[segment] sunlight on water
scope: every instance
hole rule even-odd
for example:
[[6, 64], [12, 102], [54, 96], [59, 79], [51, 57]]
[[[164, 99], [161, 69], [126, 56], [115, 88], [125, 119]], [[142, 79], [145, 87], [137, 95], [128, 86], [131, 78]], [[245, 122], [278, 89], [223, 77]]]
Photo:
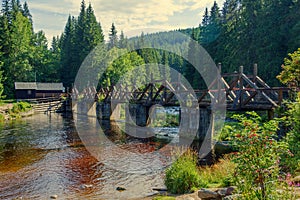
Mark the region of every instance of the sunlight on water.
[[[50, 115], [37, 115], [15, 122], [3, 125], [0, 135], [0, 199], [9, 199], [21, 197], [25, 199], [48, 199], [52, 195], [58, 195], [59, 198], [66, 199], [126, 199], [143, 197], [153, 193], [152, 187], [163, 187], [163, 170], [157, 170], [149, 169], [148, 163], [151, 162], [158, 166], [162, 165], [168, 166], [163, 161], [170, 158], [170, 152], [166, 151], [157, 152], [162, 160], [152, 160], [152, 157], [146, 156], [137, 156], [149, 153], [154, 152], [162, 147], [170, 141], [169, 137], [145, 141], [127, 137], [126, 134], [118, 133], [111, 129], [106, 130], [110, 135], [108, 138], [116, 145], [112, 146], [107, 146], [110, 155], [102, 155], [104, 159], [114, 154], [118, 156], [121, 169], [130, 169], [132, 173], [126, 173], [121, 170], [116, 170], [91, 156], [82, 143], [75, 129], [72, 117], [63, 117], [57, 114]], [[116, 150], [116, 146], [124, 150], [137, 153], [136, 155], [129, 158], [118, 154]], [[157, 129], [158, 135], [163, 132], [176, 137], [176, 128], [165, 128], [161, 129]], [[122, 192], [116, 190], [117, 187], [123, 187], [127, 189]]]

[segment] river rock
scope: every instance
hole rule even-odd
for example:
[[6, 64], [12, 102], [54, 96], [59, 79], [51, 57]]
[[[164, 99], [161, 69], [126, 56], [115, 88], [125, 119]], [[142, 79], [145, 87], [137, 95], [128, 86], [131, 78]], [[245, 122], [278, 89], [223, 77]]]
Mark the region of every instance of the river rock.
[[222, 188], [217, 190], [216, 192], [222, 197], [228, 196], [233, 194], [233, 191], [236, 189], [233, 187], [230, 187], [226, 188]]
[[214, 192], [210, 190], [204, 189], [202, 189], [198, 191], [198, 197], [202, 199], [203, 200], [220, 200], [222, 199], [220, 195], [216, 192]]
[[194, 198], [190, 197], [185, 197], [184, 200], [196, 200]]
[[230, 195], [223, 198], [223, 200], [237, 200], [241, 198], [241, 195], [240, 194], [236, 194], [234, 195]]
[[51, 195], [50, 198], [53, 199], [57, 199], [58, 197], [58, 195]]
[[122, 187], [117, 187], [116, 190], [121, 192], [126, 190], [126, 188]]
[[84, 184], [79, 187], [82, 189], [92, 188], [94, 186], [90, 184]]
[[230, 143], [225, 141], [221, 142], [218, 142], [216, 143], [214, 149], [215, 147], [215, 154], [220, 156], [226, 154], [232, 153], [233, 152], [233, 148], [231, 144], [230, 146]]

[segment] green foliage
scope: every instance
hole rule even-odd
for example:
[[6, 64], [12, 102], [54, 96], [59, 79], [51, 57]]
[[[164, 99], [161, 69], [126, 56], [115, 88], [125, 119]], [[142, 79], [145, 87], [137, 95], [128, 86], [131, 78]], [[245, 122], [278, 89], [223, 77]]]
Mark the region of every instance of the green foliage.
[[0, 122], [6, 121], [5, 120], [5, 119], [4, 115], [0, 114]]
[[108, 48], [110, 49], [116, 47], [118, 47], [118, 40], [117, 31], [115, 26], [113, 22], [111, 28], [109, 35], [109, 39]]
[[290, 126], [290, 130], [287, 134], [286, 139], [290, 151], [286, 158], [284, 160], [283, 165], [288, 168], [289, 171], [294, 175], [297, 171], [300, 172], [300, 150], [299, 152], [300, 147], [299, 143], [300, 139], [300, 93], [298, 93], [298, 96], [295, 102], [291, 102], [287, 105], [288, 107], [287, 116], [287, 120], [284, 121], [289, 123], [285, 125]]
[[[58, 82], [61, 75], [58, 75], [60, 65], [57, 64], [57, 57], [52, 56], [52, 52], [48, 49], [48, 43], [43, 30], [35, 33], [33, 27], [33, 21], [26, 1], [22, 7], [19, 1], [11, 1], [3, 0], [2, 14], [0, 14], [0, 60], [3, 65], [1, 69], [4, 73], [0, 75], [0, 83], [3, 83], [4, 87], [4, 94], [9, 98], [14, 98], [14, 82], [19, 81], [35, 81], [35, 77], [39, 81]], [[2, 90], [0, 84], [0, 92]]]
[[219, 187], [223, 187], [232, 186], [234, 182], [234, 172], [236, 165], [231, 161], [227, 158], [223, 159], [222, 159], [217, 163], [212, 166], [204, 167], [200, 168], [200, 179], [205, 181], [208, 185], [208, 187], [215, 187], [213, 188]]
[[184, 154], [184, 155], [180, 157], [173, 163], [171, 167], [166, 170], [165, 183], [166, 186], [169, 192], [176, 194], [181, 194], [185, 193], [190, 192], [192, 188], [206, 187], [208, 185], [204, 182], [205, 181], [200, 179], [199, 172], [197, 166], [197, 158], [195, 154], [190, 151], [189, 151]]
[[239, 127], [239, 123], [235, 122], [225, 122], [225, 123], [220, 133], [220, 134], [216, 135], [219, 137], [215, 138], [219, 141], [231, 141], [235, 136], [234, 131], [235, 133], [235, 129], [241, 129], [241, 127]]
[[293, 53], [288, 54], [289, 57], [285, 58], [284, 61], [284, 65], [282, 65], [283, 70], [277, 78], [282, 82], [282, 83], [287, 84], [293, 87], [297, 87], [300, 86], [300, 47], [298, 50]]
[[63, 83], [65, 87], [71, 87], [75, 80], [78, 71], [82, 63], [88, 54], [99, 44], [104, 43], [104, 37], [100, 23], [97, 21], [91, 3], [86, 9], [85, 1], [83, 0], [81, 3], [81, 9], [79, 15], [77, 19], [73, 16], [69, 16], [68, 20], [65, 27], [63, 35], [62, 33], [60, 50], [61, 54], [61, 78]]
[[233, 160], [236, 164], [235, 177], [235, 181], [239, 191], [237, 191], [243, 195], [243, 199], [282, 199], [281, 193], [279, 193], [277, 189], [283, 184], [279, 179], [280, 175], [280, 169], [279, 165], [280, 161], [280, 156], [287, 151], [287, 146], [285, 142], [277, 140], [278, 121], [274, 120], [266, 122], [262, 122], [262, 119], [255, 112], [248, 112], [248, 116], [242, 115], [233, 116], [234, 118], [240, 121], [240, 125], [244, 129], [234, 129], [236, 136], [233, 140], [234, 144], [238, 150], [238, 153], [233, 158]]
[[[146, 72], [140, 69], [136, 70], [133, 70], [137, 67], [144, 64], [144, 60], [135, 52], [125, 53], [126, 51], [127, 50], [123, 49], [114, 48], [109, 51], [110, 57], [115, 58], [113, 62], [108, 66], [105, 72], [100, 79], [100, 86], [104, 87], [116, 85], [120, 80], [120, 82], [122, 81], [131, 85], [134, 83], [138, 86], [138, 80], [135, 79], [138, 77], [136, 75], [138, 74], [140, 79], [143, 75], [145, 80], [146, 76]], [[143, 82], [143, 80], [139, 80], [141, 82]], [[120, 79], [123, 78], [122, 80]]]
[[153, 200], [175, 200], [176, 198], [175, 197], [165, 196], [157, 196], [159, 197], [154, 197]]
[[178, 127], [179, 125], [179, 115], [177, 114], [161, 113], [157, 113], [154, 122], [151, 123], [152, 127]]
[[32, 108], [31, 104], [30, 104], [26, 102], [20, 102], [16, 103], [13, 103], [13, 109], [12, 107], [11, 112], [16, 113], [25, 112], [31, 109]]

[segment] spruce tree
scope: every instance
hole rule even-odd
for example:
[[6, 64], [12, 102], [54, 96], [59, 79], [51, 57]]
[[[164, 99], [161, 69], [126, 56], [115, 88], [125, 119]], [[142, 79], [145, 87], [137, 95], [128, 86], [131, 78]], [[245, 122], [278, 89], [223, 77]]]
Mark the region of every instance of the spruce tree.
[[121, 31], [119, 42], [118, 46], [120, 47], [118, 48], [128, 48], [128, 41], [127, 36], [126, 38], [123, 31]]
[[32, 16], [29, 10], [29, 8], [27, 3], [26, 1], [23, 5], [22, 14], [26, 17], [28, 18], [31, 23], [32, 25], [33, 23]]
[[61, 77], [65, 87], [71, 87], [75, 77], [77, 71], [74, 73], [78, 65], [76, 62], [77, 60], [77, 55], [75, 50], [76, 46], [75, 39], [75, 31], [76, 21], [74, 17], [69, 16], [64, 32], [62, 36], [61, 53], [62, 77]]
[[111, 49], [114, 47], [117, 47], [118, 43], [118, 39], [116, 27], [115, 26], [113, 22], [112, 24], [109, 35], [109, 41], [108, 48]]

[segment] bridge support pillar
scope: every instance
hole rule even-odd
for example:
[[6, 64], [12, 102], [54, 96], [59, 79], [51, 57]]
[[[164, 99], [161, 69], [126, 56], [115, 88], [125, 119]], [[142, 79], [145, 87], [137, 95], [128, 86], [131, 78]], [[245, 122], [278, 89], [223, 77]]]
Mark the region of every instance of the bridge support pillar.
[[129, 108], [126, 113], [126, 122], [132, 122], [138, 126], [140, 126], [144, 127], [147, 125], [147, 121], [149, 116], [149, 109], [147, 106], [140, 104], [129, 104]]
[[110, 119], [113, 120], [120, 120], [121, 116], [121, 104], [111, 104], [111, 114]]
[[209, 165], [213, 164], [215, 160], [215, 156], [213, 143], [214, 129], [215, 118], [214, 113], [211, 109], [205, 108], [200, 108], [199, 111], [199, 123], [198, 136], [200, 144], [199, 159], [200, 164]]
[[99, 119], [106, 120], [110, 120], [111, 112], [111, 104], [106, 102], [100, 102], [102, 103], [97, 103], [97, 116]]
[[198, 134], [197, 129], [198, 131], [198, 126], [197, 122], [198, 122], [197, 118], [199, 118], [198, 110], [193, 109], [195, 108], [185, 107], [181, 107], [179, 114], [180, 124], [180, 133], [182, 133], [182, 137], [193, 138], [198, 138]]
[[120, 119], [120, 115], [121, 105], [119, 104], [113, 104], [109, 102], [100, 102], [102, 103], [97, 103], [97, 109], [96, 107], [97, 112], [97, 116], [99, 119], [106, 120], [118, 120]]
[[96, 102], [88, 102], [87, 105], [88, 109], [87, 114], [89, 117], [96, 117], [97, 112], [96, 109]]

